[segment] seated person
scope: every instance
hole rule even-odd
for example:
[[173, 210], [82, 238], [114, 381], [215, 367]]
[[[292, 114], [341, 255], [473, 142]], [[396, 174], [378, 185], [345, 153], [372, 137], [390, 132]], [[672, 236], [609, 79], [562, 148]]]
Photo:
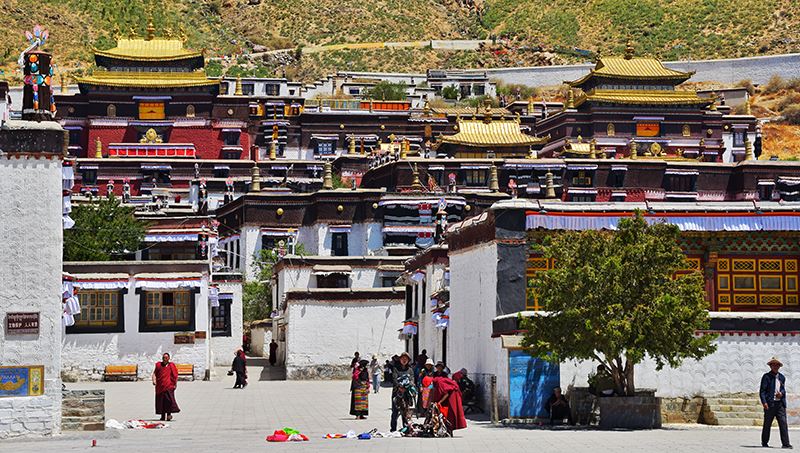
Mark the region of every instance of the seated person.
[[569, 425], [573, 424], [571, 412], [568, 402], [562, 393], [560, 386], [553, 389], [553, 393], [546, 403], [546, 409], [549, 413], [550, 424], [553, 425], [556, 420], [561, 421], [567, 418]]
[[595, 380], [595, 395], [599, 397], [602, 396], [611, 396], [615, 394], [614, 385], [614, 381], [607, 368], [602, 364], [597, 367], [597, 370]]

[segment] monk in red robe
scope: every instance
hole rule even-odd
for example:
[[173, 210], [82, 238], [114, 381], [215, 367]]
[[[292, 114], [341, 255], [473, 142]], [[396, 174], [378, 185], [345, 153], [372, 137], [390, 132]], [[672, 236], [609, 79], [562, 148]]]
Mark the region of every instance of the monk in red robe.
[[179, 408], [176, 401], [174, 392], [177, 386], [178, 372], [176, 365], [170, 362], [170, 353], [164, 353], [161, 362], [157, 362], [152, 376], [152, 381], [155, 388], [155, 401], [156, 413], [161, 415], [160, 420], [172, 420], [172, 414], [180, 412]]
[[430, 401], [439, 404], [448, 423], [448, 428], [452, 431], [466, 428], [467, 426], [462, 403], [462, 395], [459, 387], [457, 383], [451, 379], [446, 377], [435, 377], [433, 380], [433, 389], [431, 394]]

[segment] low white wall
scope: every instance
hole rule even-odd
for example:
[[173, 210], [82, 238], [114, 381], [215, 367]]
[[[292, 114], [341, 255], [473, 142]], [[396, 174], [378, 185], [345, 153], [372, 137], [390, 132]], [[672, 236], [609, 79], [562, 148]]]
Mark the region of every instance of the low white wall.
[[62, 345], [62, 370], [71, 377], [81, 380], [101, 380], [106, 365], [138, 365], [138, 379], [147, 379], [164, 352], [169, 352], [174, 363], [194, 365], [194, 375], [196, 379], [203, 379], [210, 362], [210, 345], [211, 338], [209, 313], [207, 276], [203, 276], [199, 293], [195, 299], [195, 331], [206, 331], [207, 339], [196, 339], [194, 344], [174, 344], [174, 332], [139, 332], [139, 310], [140, 300], [134, 289], [131, 281], [128, 293], [124, 296], [124, 317], [125, 331], [121, 333], [93, 333], [65, 334]]
[[233, 358], [233, 353], [242, 347], [243, 331], [243, 320], [242, 285], [239, 283], [218, 283], [219, 293], [228, 293], [233, 294], [233, 300], [230, 307], [231, 313], [231, 336], [217, 336], [211, 337], [211, 363], [215, 366], [226, 366], [230, 364]]
[[[716, 341], [718, 348], [715, 353], [699, 361], [686, 359], [680, 367], [674, 369], [666, 367], [660, 371], [656, 371], [654, 361], [647, 360], [635, 367], [635, 384], [637, 388], [657, 388], [657, 396], [670, 397], [712, 396], [735, 393], [758, 393], [762, 375], [769, 370], [765, 363], [773, 356], [779, 357], [784, 364], [781, 372], [787, 376], [787, 389], [800, 378], [800, 348], [798, 348], [799, 335], [769, 335], [749, 336], [748, 335], [721, 335]], [[561, 378], [562, 386], [572, 385], [586, 386], [588, 374], [598, 365], [592, 362], [566, 362], [561, 365]]]
[[403, 350], [403, 342], [399, 340], [397, 330], [402, 324], [404, 317], [404, 301], [372, 300], [342, 301], [331, 302], [307, 300], [300, 302], [291, 302], [285, 314], [288, 325], [286, 343], [286, 366], [288, 379], [318, 378], [342, 378], [347, 376], [351, 359], [355, 351], [359, 351], [362, 357], [368, 358], [376, 354], [381, 362]]

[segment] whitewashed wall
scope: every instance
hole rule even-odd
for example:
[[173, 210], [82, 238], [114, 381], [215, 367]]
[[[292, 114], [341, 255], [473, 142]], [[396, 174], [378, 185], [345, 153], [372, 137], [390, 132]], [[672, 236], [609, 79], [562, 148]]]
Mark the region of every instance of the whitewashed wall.
[[238, 269], [242, 274], [245, 279], [252, 279], [255, 271], [254, 262], [254, 257], [256, 252], [261, 249], [261, 231], [260, 227], [247, 226], [242, 228], [239, 240], [241, 269]]
[[[45, 365], [44, 396], [0, 398], [0, 439], [29, 434], [54, 434], [61, 430], [61, 357], [60, 348], [62, 332], [61, 309], [61, 277], [63, 236], [62, 227], [62, 177], [60, 160], [37, 159], [23, 156], [12, 159], [0, 155], [0, 229], [4, 234], [4, 240], [0, 241], [0, 335], [0, 366], [31, 365]], [[40, 333], [36, 335], [6, 336], [4, 315], [9, 312], [40, 312]]]
[[106, 365], [138, 365], [138, 379], [146, 379], [151, 375], [156, 362], [160, 361], [164, 352], [169, 352], [174, 363], [194, 365], [194, 375], [196, 379], [203, 379], [210, 363], [210, 326], [207, 275], [203, 275], [200, 292], [196, 298], [195, 323], [195, 331], [207, 331], [207, 339], [196, 339], [194, 344], [174, 344], [174, 332], [139, 332], [139, 295], [134, 293], [133, 280], [129, 283], [129, 289], [124, 298], [125, 333], [116, 333], [66, 334], [63, 339], [62, 352], [62, 367], [64, 372], [82, 380], [101, 380]]
[[[771, 335], [752, 336], [742, 335], [722, 335], [716, 341], [718, 348], [715, 353], [699, 361], [687, 360], [679, 367], [674, 369], [666, 367], [660, 371], [656, 371], [654, 362], [647, 360], [635, 368], [635, 385], [639, 388], [657, 388], [657, 396], [669, 397], [712, 396], [735, 393], [758, 393], [761, 375], [769, 370], [765, 363], [773, 356], [778, 356], [784, 364], [781, 372], [787, 376], [787, 388], [797, 388], [800, 377], [800, 335], [779, 336]], [[591, 362], [568, 362], [561, 365], [561, 380], [563, 386], [569, 385], [586, 386], [588, 374], [597, 366]]]
[[397, 330], [404, 318], [404, 301], [374, 300], [340, 301], [313, 301], [291, 302], [285, 314], [288, 325], [286, 343], [286, 366], [288, 379], [320, 378], [346, 378], [353, 353], [358, 350], [365, 359], [376, 353], [382, 362], [403, 349], [403, 343], [399, 340]]
[[[375, 255], [383, 246], [383, 238], [380, 223], [370, 222], [353, 224], [348, 235], [348, 255], [353, 256], [362, 256]], [[298, 243], [303, 244], [306, 252], [311, 255], [332, 256], [332, 235], [329, 224], [318, 223], [313, 225], [300, 227], [298, 231]]]
[[269, 351], [268, 346], [272, 338], [272, 328], [264, 326], [265, 327], [259, 326], [251, 329], [251, 354], [258, 357], [268, 357]]
[[450, 253], [450, 324], [448, 330], [448, 361], [451, 369], [456, 370], [465, 367], [471, 373], [498, 374], [498, 351], [491, 338], [492, 332], [492, 320], [496, 315], [497, 279], [497, 246], [493, 243], [486, 243], [464, 250]]
[[231, 323], [231, 336], [223, 336], [211, 337], [211, 363], [215, 366], [229, 366], [233, 359], [233, 353], [237, 350], [242, 348], [243, 330], [243, 318], [242, 287], [241, 283], [234, 282], [218, 284], [219, 292], [233, 294], [233, 300], [230, 307]]
[[[313, 274], [312, 266], [307, 266], [299, 267], [292, 266], [282, 268], [277, 274], [279, 285], [278, 290], [279, 298], [282, 298], [286, 290], [297, 288], [317, 288], [317, 276]], [[380, 278], [385, 272], [379, 271], [376, 266], [368, 267], [363, 267], [351, 266], [351, 272], [349, 276], [350, 287], [355, 288], [366, 288], [381, 287], [381, 283]], [[336, 262], [330, 262], [332, 266]]]
[[[420, 353], [424, 348], [427, 352], [427, 356], [432, 359], [434, 363], [440, 360], [444, 360], [443, 347], [443, 330], [435, 327], [435, 324], [432, 319], [432, 314], [430, 302], [432, 294], [441, 288], [445, 272], [445, 266], [441, 264], [433, 264], [429, 263], [425, 268], [425, 293], [422, 292], [422, 284], [418, 283], [414, 285], [414, 289], [421, 297], [418, 309], [419, 323], [418, 329], [419, 339], [419, 347]], [[453, 369], [451, 365], [452, 372], [464, 366]], [[449, 356], [447, 362], [451, 362], [451, 356]], [[453, 347], [448, 347], [451, 351]]]

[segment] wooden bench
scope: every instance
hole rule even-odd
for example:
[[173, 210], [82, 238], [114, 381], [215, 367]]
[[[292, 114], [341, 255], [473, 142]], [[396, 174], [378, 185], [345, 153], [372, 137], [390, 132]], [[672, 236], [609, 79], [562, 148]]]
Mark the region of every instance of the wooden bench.
[[176, 364], [178, 371], [178, 376], [179, 380], [189, 380], [194, 381], [194, 375], [193, 370], [194, 366], [191, 364]]
[[112, 381], [129, 380], [134, 381], [138, 380], [138, 365], [109, 365], [105, 367], [104, 374], [104, 381]]

